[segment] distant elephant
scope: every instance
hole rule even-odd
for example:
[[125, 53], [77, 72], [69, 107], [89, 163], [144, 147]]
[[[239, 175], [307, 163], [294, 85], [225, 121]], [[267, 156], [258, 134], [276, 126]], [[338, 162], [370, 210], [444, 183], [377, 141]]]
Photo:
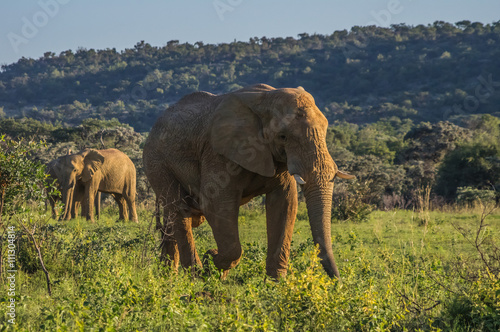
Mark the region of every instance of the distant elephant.
[[[196, 269], [202, 266], [195, 248], [192, 230], [206, 218], [211, 227], [217, 246], [206, 253], [212, 255], [216, 267], [224, 271], [224, 275], [239, 262], [242, 252], [238, 231], [238, 207], [258, 195], [266, 194], [267, 240], [268, 244], [266, 266], [266, 271], [269, 276], [276, 278], [286, 275], [293, 229], [297, 210], [297, 183], [303, 186], [314, 243], [319, 245], [321, 263], [329, 276], [339, 278], [339, 273], [333, 256], [331, 238], [331, 209], [334, 177], [350, 179], [355, 177], [338, 170], [327, 149], [326, 140], [328, 121], [315, 104], [313, 97], [301, 87], [277, 89], [265, 84], [260, 84], [222, 95], [215, 95], [205, 92], [197, 92], [186, 96], [165, 111], [155, 123], [145, 143], [143, 154], [145, 172], [156, 195], [158, 209], [163, 208], [163, 228], [162, 257], [176, 266], [179, 258], [183, 267]], [[157, 212], [157, 226], [161, 223]]]
[[98, 192], [110, 193], [118, 203], [120, 211], [120, 219], [129, 219], [135, 222], [138, 222], [137, 214], [135, 205], [136, 187], [136, 170], [134, 165], [130, 158], [120, 151], [115, 149], [96, 150], [92, 149], [82, 151], [76, 154], [67, 155], [56, 159], [53, 166], [56, 171], [58, 179], [61, 179], [62, 196], [65, 207], [64, 213], [61, 219], [69, 219], [71, 215], [71, 202], [79, 197], [81, 188], [79, 184], [83, 184], [83, 201], [82, 208], [88, 220], [94, 221], [94, 198]]
[[[66, 215], [61, 216], [61, 219], [67, 220], [72, 219], [78, 217], [80, 206], [82, 209], [82, 215], [87, 215], [87, 207], [84, 203], [85, 188], [83, 184], [80, 180], [76, 181], [74, 192], [72, 199], [70, 203], [70, 213]], [[65, 182], [63, 178], [63, 174], [57, 171], [56, 166], [57, 159], [50, 162], [47, 166], [47, 172], [50, 181], [55, 180], [59, 191], [62, 192], [62, 188], [61, 184]], [[53, 218], [58, 218], [58, 214], [55, 208], [56, 204], [60, 199], [59, 195], [51, 195], [47, 198], [50, 205]], [[95, 207], [98, 220], [100, 216], [100, 208], [101, 194], [102, 193], [98, 192], [95, 198]], [[68, 156], [70, 153], [68, 151]]]

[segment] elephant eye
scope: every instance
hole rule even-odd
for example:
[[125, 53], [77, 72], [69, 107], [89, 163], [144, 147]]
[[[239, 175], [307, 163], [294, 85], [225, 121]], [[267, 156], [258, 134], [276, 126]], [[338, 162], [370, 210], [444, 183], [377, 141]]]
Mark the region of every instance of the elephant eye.
[[286, 135], [280, 135], [279, 138], [282, 142], [286, 142], [287, 140], [287, 139]]

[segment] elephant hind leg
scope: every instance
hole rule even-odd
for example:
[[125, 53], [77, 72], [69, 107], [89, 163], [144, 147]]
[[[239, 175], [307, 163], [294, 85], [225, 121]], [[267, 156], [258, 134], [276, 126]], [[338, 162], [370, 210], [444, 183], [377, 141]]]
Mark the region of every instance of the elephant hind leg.
[[110, 195], [112, 195], [117, 204], [119, 208], [119, 220], [126, 220], [128, 219], [128, 215], [126, 201], [122, 194], [113, 193]]
[[174, 268], [177, 268], [179, 261], [184, 269], [192, 269], [193, 274], [197, 272], [198, 268], [201, 268], [201, 261], [196, 250], [192, 229], [192, 219], [188, 216], [184, 216], [181, 212], [175, 211], [177, 209], [164, 207], [164, 219], [162, 243], [162, 257], [167, 262], [171, 262]]
[[130, 220], [136, 223], [138, 223], [138, 218], [135, 203], [135, 193], [134, 196], [126, 195], [125, 194], [124, 198], [127, 204], [129, 212], [127, 220]]
[[179, 254], [180, 261], [183, 267], [187, 269], [192, 269], [192, 272], [197, 273], [196, 269], [201, 267], [202, 265], [195, 247], [194, 239], [192, 231], [192, 221], [190, 217], [186, 217], [181, 220], [174, 223], [173, 227], [175, 240], [178, 246]]
[[162, 241], [160, 246], [161, 250], [161, 261], [164, 261], [166, 264], [171, 266], [173, 270], [177, 270], [179, 262], [179, 252], [177, 244], [174, 237], [172, 223], [166, 227], [161, 227], [160, 229], [162, 233]]

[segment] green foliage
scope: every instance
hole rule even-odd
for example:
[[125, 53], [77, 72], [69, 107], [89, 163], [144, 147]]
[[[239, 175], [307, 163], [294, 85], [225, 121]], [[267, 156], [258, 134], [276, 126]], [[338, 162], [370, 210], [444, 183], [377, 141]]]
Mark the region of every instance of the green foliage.
[[495, 200], [496, 195], [495, 191], [491, 190], [484, 190], [476, 189], [469, 187], [457, 187], [457, 197], [456, 201], [460, 204], [465, 204], [472, 205], [476, 203], [483, 203], [481, 204], [489, 203]]
[[53, 132], [58, 128], [58, 127], [46, 122], [42, 122], [32, 118], [22, 118], [17, 120], [12, 118], [4, 118], [0, 120], [0, 133], [6, 134], [13, 138], [23, 138], [28, 137], [37, 136], [41, 138], [48, 139]]
[[342, 221], [340, 222], [350, 221], [356, 223], [367, 221], [369, 215], [374, 207], [364, 201], [368, 196], [369, 187], [364, 183], [362, 184], [358, 182], [346, 186], [341, 186], [335, 189], [332, 200], [332, 220]]
[[[424, 26], [393, 25], [388, 28], [369, 26], [365, 27], [355, 26], [349, 31], [336, 31], [329, 35], [301, 34], [296, 38], [252, 38], [247, 42], [238, 41], [216, 45], [199, 42], [194, 44], [174, 42], [161, 47], [155, 47], [143, 41], [130, 48], [120, 52], [115, 49], [83, 49], [63, 51], [58, 55], [50, 52], [39, 59], [22, 58], [15, 63], [2, 66], [0, 74], [0, 99], [4, 114], [29, 117], [54, 123], [58, 121], [76, 126], [85, 118], [117, 119], [133, 126], [136, 131], [142, 132], [150, 129], [155, 119], [164, 108], [184, 95], [199, 89], [221, 94], [253, 83], [264, 82], [279, 87], [302, 85], [315, 96], [319, 107], [327, 116], [330, 121], [341, 120], [358, 123], [373, 122], [394, 116], [404, 119], [435, 122], [452, 117], [478, 113], [498, 114], [499, 90], [484, 83], [489, 81], [498, 82], [500, 72], [494, 61], [482, 61], [497, 58], [500, 29], [497, 23], [483, 25], [476, 22], [464, 29], [460, 22], [455, 25], [440, 21]], [[463, 103], [468, 95], [478, 101], [477, 106], [469, 107]]]
[[448, 197], [454, 197], [458, 187], [465, 187], [469, 186], [479, 189], [487, 189], [500, 183], [500, 164], [498, 161], [500, 158], [500, 141], [494, 142], [480, 138], [459, 146], [445, 157], [439, 169], [438, 178], [438, 182], [436, 188], [438, 193]]
[[[44, 279], [41, 270], [19, 266], [18, 279], [21, 287], [15, 329], [41, 331], [94, 329], [176, 331], [250, 330], [311, 331], [352, 330], [361, 331], [384, 330], [498, 330], [499, 296], [499, 276], [487, 272], [473, 245], [457, 231], [456, 227], [469, 227], [475, 237], [476, 212], [459, 211], [452, 213], [431, 212], [433, 220], [443, 220], [424, 229], [416, 227], [411, 220], [413, 211], [373, 212], [367, 222], [357, 224], [341, 223], [332, 226], [334, 253], [341, 272], [342, 283], [327, 277], [322, 268], [310, 236], [308, 220], [299, 219], [296, 224], [287, 277], [276, 282], [264, 278], [266, 251], [265, 223], [263, 209], [251, 208], [251, 213], [243, 212], [246, 219], [241, 228], [244, 255], [239, 265], [230, 272], [226, 281], [222, 281], [216, 277], [196, 278], [181, 269], [176, 274], [158, 260], [159, 236], [154, 233], [151, 213], [139, 213], [144, 217], [139, 224], [117, 223], [106, 212], [95, 225], [79, 219], [63, 223], [52, 221], [43, 227], [45, 260], [53, 280], [53, 294], [50, 299], [43, 290]], [[202, 253], [215, 245], [208, 224], [194, 230], [198, 251]], [[487, 217], [489, 239], [498, 240], [500, 215], [492, 214]], [[7, 329], [5, 297], [0, 296], [0, 329]]]
[[500, 329], [500, 277], [492, 275], [488, 278], [480, 278], [479, 280], [471, 282], [466, 289], [462, 292], [453, 296], [448, 304], [444, 314], [445, 318], [452, 317], [455, 329], [465, 331], [466, 327], [471, 330], [482, 331], [494, 331]]
[[39, 162], [32, 160], [32, 155], [43, 146], [43, 143], [31, 141], [6, 139], [5, 136], [0, 136], [0, 221], [3, 215], [8, 217], [21, 212], [25, 209], [25, 204], [30, 201], [41, 202], [46, 196], [46, 185], [51, 190], [55, 190], [54, 184], [46, 184], [47, 175], [45, 173], [45, 166]]

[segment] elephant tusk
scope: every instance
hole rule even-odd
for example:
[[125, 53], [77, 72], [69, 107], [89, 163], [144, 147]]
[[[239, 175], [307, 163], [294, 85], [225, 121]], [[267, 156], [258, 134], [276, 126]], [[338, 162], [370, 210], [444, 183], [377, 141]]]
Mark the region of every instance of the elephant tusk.
[[353, 179], [356, 177], [353, 175], [349, 174], [342, 171], [338, 170], [336, 174], [336, 177], [338, 177], [342, 179]]
[[302, 185], [306, 184], [306, 183], [303, 178], [299, 175], [298, 174], [294, 174], [293, 176], [298, 184]]

